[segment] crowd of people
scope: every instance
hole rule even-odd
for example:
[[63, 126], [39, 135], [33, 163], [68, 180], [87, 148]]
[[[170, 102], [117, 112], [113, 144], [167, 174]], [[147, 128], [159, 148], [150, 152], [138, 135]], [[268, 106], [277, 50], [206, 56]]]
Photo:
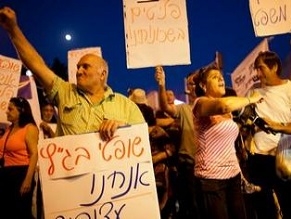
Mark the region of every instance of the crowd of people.
[[[2, 7], [0, 11], [0, 24], [7, 32], [22, 62], [34, 75], [44, 89], [49, 102], [41, 106], [42, 124], [35, 124], [29, 103], [24, 97], [11, 97], [7, 111], [7, 119], [11, 124], [4, 132], [0, 140], [0, 211], [3, 218], [20, 219], [43, 218], [42, 198], [39, 179], [34, 180], [37, 172], [37, 147], [40, 130], [46, 138], [52, 138], [56, 136], [73, 135], [99, 131], [101, 140], [107, 141], [111, 139], [118, 128], [125, 125], [147, 123], [158, 199], [162, 219], [260, 219], [291, 218], [290, 202], [291, 194], [290, 168], [277, 160], [278, 149], [290, 149], [291, 117], [291, 81], [281, 78], [282, 64], [276, 53], [269, 51], [261, 52], [254, 61], [254, 67], [257, 71], [261, 86], [252, 90], [246, 97], [240, 97], [233, 94], [226, 94], [226, 87], [222, 70], [217, 63], [212, 63], [187, 75], [187, 86], [188, 102], [176, 105], [174, 92], [166, 87], [166, 74], [162, 66], [156, 66], [154, 74], [158, 89], [159, 111], [155, 111], [147, 102], [145, 90], [140, 88], [131, 90], [128, 97], [114, 91], [107, 83], [109, 71], [107, 62], [102, 58], [93, 54], [84, 54], [77, 63], [76, 84], [66, 82], [50, 69], [40, 55], [27, 39], [18, 25], [15, 12], [10, 7]], [[245, 145], [247, 156], [243, 158], [243, 166], [236, 147], [237, 140], [242, 128], [234, 119], [233, 113], [254, 105], [256, 119], [260, 118], [260, 124], [252, 120], [251, 145]], [[33, 192], [36, 184], [38, 185], [37, 193], [38, 201], [37, 214], [33, 214], [32, 209]], [[246, 194], [243, 185], [250, 185], [258, 186], [250, 194]], [[51, 119], [57, 114], [56, 121]], [[243, 140], [243, 144], [250, 143]]]

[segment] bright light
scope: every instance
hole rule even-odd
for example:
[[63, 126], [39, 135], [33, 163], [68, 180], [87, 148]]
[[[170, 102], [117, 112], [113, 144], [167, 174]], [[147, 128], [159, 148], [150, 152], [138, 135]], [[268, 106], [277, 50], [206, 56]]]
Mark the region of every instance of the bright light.
[[73, 38], [72, 37], [70, 34], [66, 34], [65, 37], [66, 40], [69, 41]]
[[32, 76], [33, 75], [31, 71], [29, 70], [26, 71], [26, 76]]

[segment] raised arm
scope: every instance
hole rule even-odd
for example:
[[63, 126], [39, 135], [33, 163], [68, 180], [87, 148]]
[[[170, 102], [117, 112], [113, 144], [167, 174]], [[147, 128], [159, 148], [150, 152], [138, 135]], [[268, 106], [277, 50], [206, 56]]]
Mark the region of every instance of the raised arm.
[[17, 23], [16, 13], [12, 9], [8, 7], [0, 8], [0, 24], [7, 32], [17, 52], [19, 57], [25, 66], [33, 73], [36, 78], [42, 85], [46, 90], [50, 90], [55, 76], [55, 73], [49, 69], [49, 68], [45, 63], [43, 59], [35, 49], [30, 43], [24, 35]]
[[176, 115], [177, 111], [176, 106], [173, 104], [169, 104], [167, 101], [166, 91], [165, 78], [165, 73], [162, 67], [161, 66], [157, 66], [155, 69], [155, 78], [158, 84], [158, 95], [159, 103], [161, 110], [162, 110], [167, 113], [171, 116], [173, 117]]
[[200, 116], [209, 116], [213, 115], [229, 113], [233, 111], [238, 110], [250, 104], [258, 102], [262, 100], [262, 96], [257, 92], [255, 92], [249, 97], [239, 97], [233, 96], [218, 98], [212, 98], [204, 97], [200, 98], [195, 107], [196, 114]]

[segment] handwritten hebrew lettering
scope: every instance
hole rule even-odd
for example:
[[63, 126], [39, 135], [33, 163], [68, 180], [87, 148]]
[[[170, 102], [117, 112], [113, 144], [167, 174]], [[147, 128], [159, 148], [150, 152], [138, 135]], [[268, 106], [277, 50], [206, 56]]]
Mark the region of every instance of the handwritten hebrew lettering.
[[286, 5], [282, 5], [284, 6], [279, 6], [279, 8], [272, 8], [268, 10], [265, 10], [261, 9], [256, 12], [254, 18], [254, 22], [255, 26], [265, 26], [269, 24], [274, 24], [279, 23], [283, 21], [285, 22], [287, 19], [287, 14]]
[[[99, 150], [101, 151], [102, 157], [105, 161], [109, 161], [110, 160], [114, 157], [116, 159], [122, 159], [125, 157], [129, 158], [132, 156], [139, 157], [143, 154], [144, 150], [144, 149], [141, 143], [141, 139], [140, 137], [136, 137], [133, 139], [128, 139], [128, 143], [124, 141], [119, 138], [121, 136], [114, 136], [111, 140], [107, 142], [103, 145], [101, 141], [99, 144]], [[112, 150], [113, 147], [113, 152]]]
[[[5, 70], [15, 72], [19, 72], [21, 67], [19, 64], [14, 62], [10, 59], [2, 59], [0, 56], [0, 67], [1, 71]], [[0, 83], [3, 83], [3, 79], [1, 76], [0, 81], [1, 81]], [[10, 81], [6, 80], [5, 83], [7, 84], [12, 81]], [[8, 77], [10, 76], [6, 77], [12, 79], [12, 76]]]
[[103, 204], [98, 208], [93, 208], [91, 212], [90, 210], [78, 212], [77, 214], [72, 216], [58, 215], [54, 218], [57, 219], [95, 219], [102, 218], [115, 219], [119, 219], [126, 218], [122, 215], [122, 211], [126, 204], [119, 205], [111, 202], [108, 202]]
[[113, 219], [144, 218], [140, 215], [147, 215], [147, 218], [158, 219], [160, 215], [156, 188], [150, 147], [147, 124], [144, 123], [119, 129], [117, 131], [112, 139], [108, 141], [102, 141], [98, 133], [92, 133], [44, 139], [39, 143], [39, 163], [45, 210], [45, 217], [56, 219], [87, 219], [109, 218]]
[[[159, 22], [170, 19], [176, 20], [181, 18], [181, 10], [179, 5], [172, 3], [168, 0], [161, 4], [157, 4], [150, 7], [146, 7], [145, 4], [140, 4], [140, 7], [134, 7], [129, 10], [129, 13], [131, 25], [128, 27], [128, 31], [127, 35], [131, 42], [130, 46], [136, 46], [146, 44], [152, 44], [159, 43], [168, 42], [172, 43], [176, 41], [182, 41], [186, 40], [187, 36], [186, 32], [181, 28], [177, 27], [173, 27], [161, 26]], [[138, 26], [134, 24], [148, 20], [148, 25]], [[154, 20], [159, 21], [158, 23], [152, 22]]]
[[239, 75], [235, 80], [235, 82], [238, 87], [242, 84], [244, 83], [246, 76], [244, 75]]
[[8, 122], [7, 119], [6, 112], [10, 98], [16, 95], [18, 91], [19, 83], [21, 68], [22, 65], [20, 61], [16, 59], [14, 59], [0, 55], [0, 119], [1, 123], [4, 122]]
[[168, 0], [166, 0], [161, 4], [157, 4], [152, 6], [146, 7], [146, 4], [139, 4], [139, 7], [132, 7], [130, 10], [130, 19], [131, 23], [139, 22], [138, 21], [138, 19], [143, 19], [152, 20], [156, 19], [161, 20], [165, 20], [166, 18], [170, 18], [177, 19], [181, 17], [181, 11], [180, 6]]
[[[107, 175], [102, 175], [101, 180], [96, 182], [96, 178], [94, 174], [92, 178], [91, 195], [92, 195], [97, 187], [96, 185], [94, 184], [99, 185], [99, 190], [95, 200], [89, 203], [83, 203], [79, 205], [82, 206], [91, 206], [99, 202], [103, 196], [104, 193], [109, 194], [114, 191], [114, 195], [113, 195], [109, 198], [112, 200], [117, 199], [127, 195], [132, 190], [138, 189], [138, 186], [148, 186], [151, 184], [144, 179], [145, 175], [145, 174], [149, 173], [147, 171], [143, 171], [143, 173], [140, 169], [140, 164], [135, 165], [137, 166], [131, 166], [128, 172], [118, 171], [109, 172]], [[105, 191], [106, 189], [111, 190], [112, 191]], [[106, 185], [110, 185], [108, 187], [104, 186]]]

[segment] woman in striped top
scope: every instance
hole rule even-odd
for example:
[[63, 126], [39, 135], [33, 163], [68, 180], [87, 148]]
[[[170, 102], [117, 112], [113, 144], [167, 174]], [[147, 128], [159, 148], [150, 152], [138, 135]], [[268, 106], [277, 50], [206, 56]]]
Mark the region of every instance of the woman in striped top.
[[210, 219], [246, 219], [245, 207], [241, 190], [241, 172], [235, 149], [234, 144], [239, 132], [237, 124], [233, 121], [231, 112], [242, 108], [252, 103], [256, 103], [262, 99], [258, 93], [254, 93], [249, 97], [237, 97], [233, 96], [223, 97], [225, 93], [225, 82], [221, 71], [214, 65], [209, 65], [198, 72], [195, 78], [197, 99], [194, 101], [193, 110], [195, 132], [195, 136], [197, 147], [197, 151], [195, 155], [195, 168], [194, 173], [198, 180], [205, 209], [205, 218]]

